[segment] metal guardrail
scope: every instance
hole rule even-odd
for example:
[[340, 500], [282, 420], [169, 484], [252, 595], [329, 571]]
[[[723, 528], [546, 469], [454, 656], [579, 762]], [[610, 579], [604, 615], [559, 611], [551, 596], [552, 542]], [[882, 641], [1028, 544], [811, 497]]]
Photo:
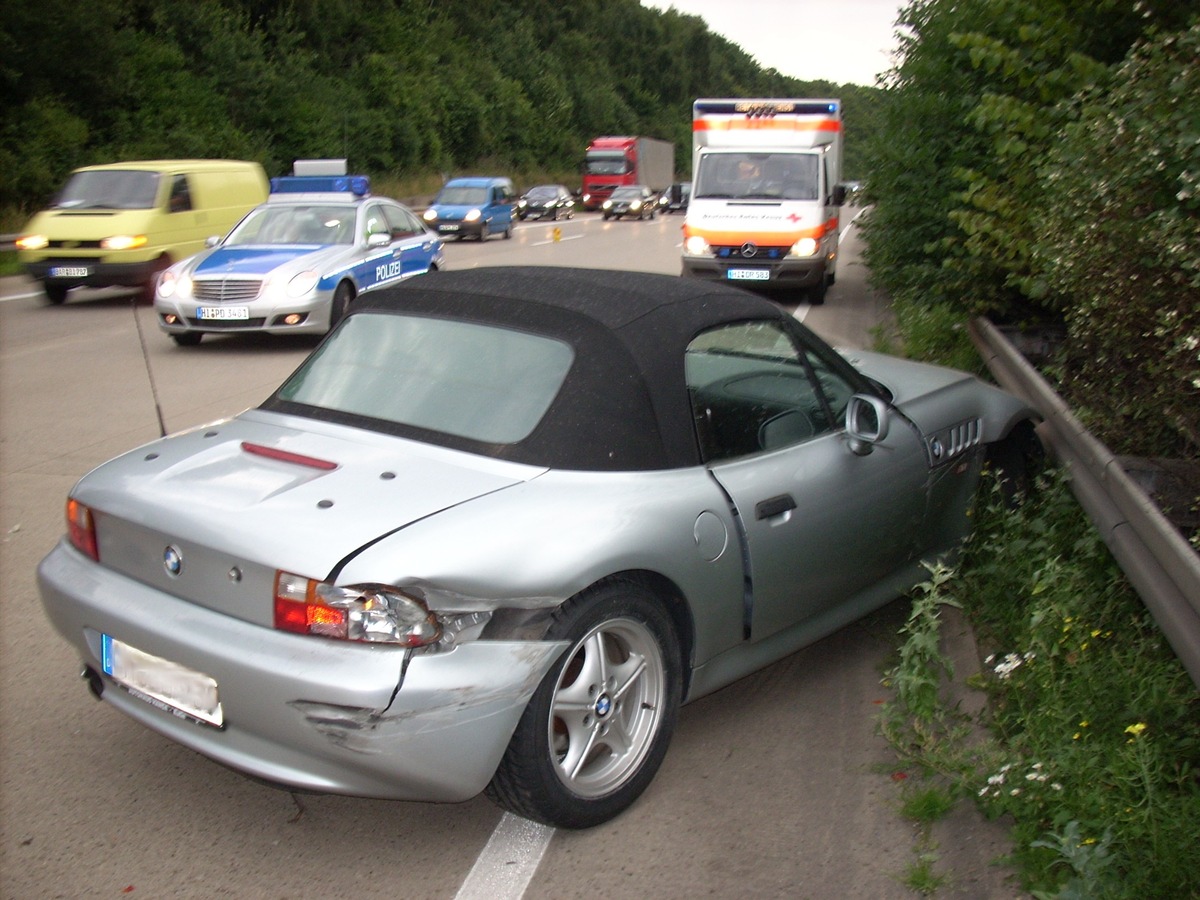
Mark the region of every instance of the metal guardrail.
[[994, 325], [982, 317], [968, 324], [971, 337], [997, 383], [1035, 407], [1045, 420], [1037, 430], [1048, 451], [1068, 468], [1075, 495], [1195, 683], [1200, 688], [1200, 557], [1145, 493], [1125, 472], [1114, 455], [1084, 428], [1065, 403]]

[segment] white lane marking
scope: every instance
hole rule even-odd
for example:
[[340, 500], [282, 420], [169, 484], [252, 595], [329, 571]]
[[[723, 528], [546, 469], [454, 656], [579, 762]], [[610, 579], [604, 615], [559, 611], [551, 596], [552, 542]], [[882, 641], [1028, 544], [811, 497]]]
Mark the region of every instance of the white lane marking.
[[554, 833], [555, 829], [506, 812], [457, 893], [456, 900], [520, 900], [537, 869]]
[[35, 298], [40, 297], [44, 298], [44, 293], [40, 290], [38, 290], [33, 292], [21, 294], [11, 295], [0, 297], [0, 302], [5, 302], [15, 300]]

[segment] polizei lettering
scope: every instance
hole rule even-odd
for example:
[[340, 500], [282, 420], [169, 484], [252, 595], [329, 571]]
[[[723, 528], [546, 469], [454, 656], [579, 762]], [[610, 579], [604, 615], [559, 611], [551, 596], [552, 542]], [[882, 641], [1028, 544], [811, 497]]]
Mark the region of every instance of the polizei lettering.
[[402, 263], [397, 260], [377, 266], [376, 268], [375, 277], [377, 281], [382, 281], [391, 278], [399, 277], [402, 273]]

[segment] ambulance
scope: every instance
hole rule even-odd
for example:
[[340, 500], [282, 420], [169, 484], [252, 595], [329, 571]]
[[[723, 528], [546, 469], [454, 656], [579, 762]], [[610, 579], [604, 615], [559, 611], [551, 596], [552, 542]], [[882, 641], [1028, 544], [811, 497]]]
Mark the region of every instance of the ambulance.
[[812, 304], [823, 303], [827, 287], [835, 281], [838, 250], [839, 212], [847, 194], [842, 181], [842, 107], [838, 99], [697, 99], [693, 106], [693, 186], [683, 231], [682, 275], [688, 277], [731, 282], [749, 288], [805, 289]]

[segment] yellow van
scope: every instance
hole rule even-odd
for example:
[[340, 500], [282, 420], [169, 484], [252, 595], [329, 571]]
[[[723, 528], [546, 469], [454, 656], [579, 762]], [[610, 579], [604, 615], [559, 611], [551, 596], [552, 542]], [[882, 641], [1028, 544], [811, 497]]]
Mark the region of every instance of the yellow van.
[[268, 198], [268, 180], [259, 163], [223, 160], [158, 160], [125, 162], [80, 168], [74, 171], [49, 208], [35, 215], [17, 240], [18, 258], [28, 273], [40, 282], [50, 303], [62, 304], [70, 288], [82, 286], [131, 286], [141, 288], [143, 297], [151, 301], [159, 273], [170, 265], [204, 249], [206, 238], [227, 233], [247, 212]]

